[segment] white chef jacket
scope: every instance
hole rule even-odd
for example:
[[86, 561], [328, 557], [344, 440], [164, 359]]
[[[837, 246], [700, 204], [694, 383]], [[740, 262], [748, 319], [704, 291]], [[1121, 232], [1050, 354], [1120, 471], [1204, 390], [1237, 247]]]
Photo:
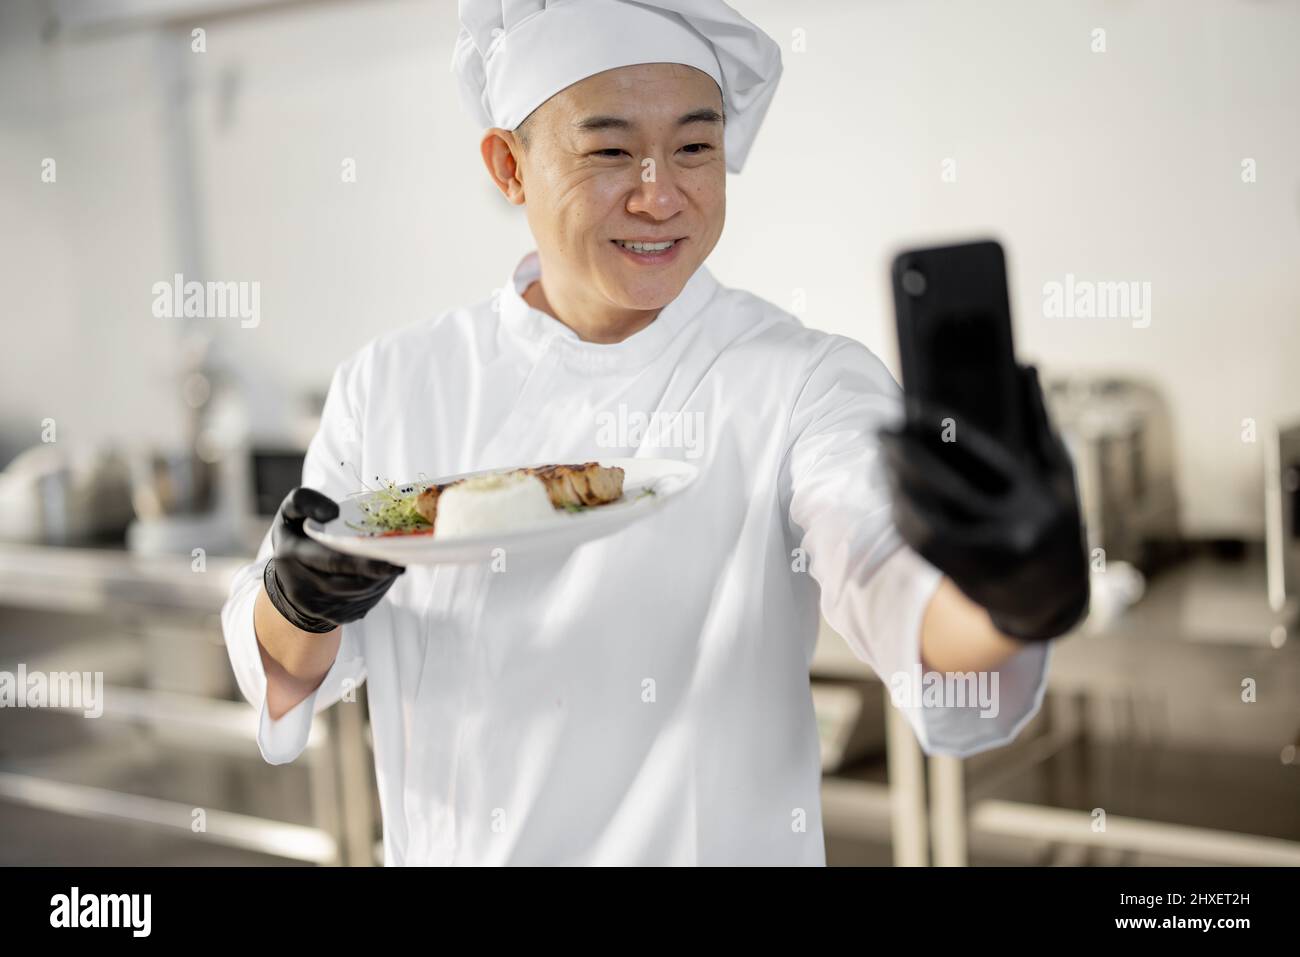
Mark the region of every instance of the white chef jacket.
[[[259, 747], [270, 763], [292, 762], [305, 747], [313, 714], [340, 701], [345, 689], [366, 680], [387, 864], [823, 864], [819, 746], [808, 672], [821, 614], [884, 679], [920, 666], [920, 619], [941, 575], [901, 542], [890, 521], [888, 492], [873, 433], [902, 414], [899, 389], [882, 362], [855, 340], [804, 328], [797, 318], [750, 294], [724, 287], [702, 266], [653, 322], [618, 344], [592, 344], [521, 298], [541, 268], [533, 252], [490, 299], [382, 334], [337, 368], [304, 466], [303, 483], [338, 499], [369, 485], [531, 463], [641, 456], [683, 459], [701, 468], [695, 484], [648, 518], [565, 555], [505, 555], [505, 565], [410, 566], [366, 618], [343, 626], [340, 652], [317, 691], [276, 721], [268, 715], [252, 610], [272, 544], [268, 532], [255, 561], [238, 571], [222, 614], [226, 644], [242, 693], [260, 713]], [[981, 717], [977, 708], [922, 708], [916, 698], [904, 712], [927, 752], [966, 755], [1012, 739], [1040, 705], [1049, 646], [1034, 642], [1002, 665], [997, 717]], [[610, 430], [611, 421], [635, 422], [634, 413], [687, 414], [702, 428], [691, 443], [684, 429]]]

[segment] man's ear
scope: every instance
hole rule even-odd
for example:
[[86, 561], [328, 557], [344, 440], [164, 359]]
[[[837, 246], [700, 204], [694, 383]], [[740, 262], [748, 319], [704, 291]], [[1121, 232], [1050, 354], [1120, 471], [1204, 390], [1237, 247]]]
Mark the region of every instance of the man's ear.
[[525, 200], [523, 178], [518, 159], [522, 149], [517, 137], [512, 132], [498, 128], [491, 128], [484, 135], [480, 145], [483, 161], [493, 182], [512, 205], [523, 205]]

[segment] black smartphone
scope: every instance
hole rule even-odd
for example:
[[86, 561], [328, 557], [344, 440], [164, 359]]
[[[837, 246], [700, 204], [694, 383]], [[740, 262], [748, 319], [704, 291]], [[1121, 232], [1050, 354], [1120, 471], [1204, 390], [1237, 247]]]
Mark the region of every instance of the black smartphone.
[[[909, 424], [920, 427], [925, 434], [945, 435], [945, 418], [952, 418], [959, 447], [961, 423], [967, 420], [1003, 442], [1014, 453], [1024, 448], [1026, 427], [1020, 393], [1021, 381], [1014, 353], [1005, 259], [1001, 245], [993, 240], [948, 246], [906, 250], [897, 255], [892, 264], [892, 280], [903, 383]], [[933, 421], [922, 421], [921, 403], [936, 410]]]

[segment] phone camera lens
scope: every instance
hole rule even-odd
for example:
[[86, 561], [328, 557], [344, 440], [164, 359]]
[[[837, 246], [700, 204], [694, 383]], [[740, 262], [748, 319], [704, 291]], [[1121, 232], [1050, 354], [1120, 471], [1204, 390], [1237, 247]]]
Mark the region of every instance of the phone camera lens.
[[926, 280], [924, 274], [914, 268], [908, 268], [902, 275], [901, 282], [903, 290], [909, 295], [914, 297], [922, 295], [925, 291], [926, 287]]

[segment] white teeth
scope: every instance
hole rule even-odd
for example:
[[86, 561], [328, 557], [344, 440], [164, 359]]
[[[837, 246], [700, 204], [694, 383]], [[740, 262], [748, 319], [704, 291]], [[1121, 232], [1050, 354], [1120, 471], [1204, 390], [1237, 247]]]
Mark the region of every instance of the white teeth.
[[657, 243], [647, 243], [623, 241], [616, 241], [620, 245], [629, 250], [640, 253], [655, 252], [661, 252], [670, 248], [674, 245], [676, 241], [669, 241]]

